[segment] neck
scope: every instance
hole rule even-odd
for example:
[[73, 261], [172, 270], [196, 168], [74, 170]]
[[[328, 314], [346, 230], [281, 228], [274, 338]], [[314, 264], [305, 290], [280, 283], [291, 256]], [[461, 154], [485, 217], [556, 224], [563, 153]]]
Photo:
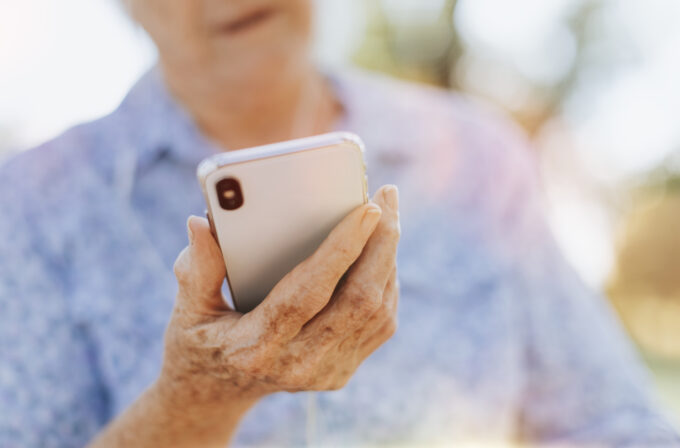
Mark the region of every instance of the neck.
[[317, 134], [329, 131], [341, 112], [339, 105], [332, 91], [318, 72], [310, 66], [296, 72], [273, 77], [249, 78], [236, 81], [207, 81], [190, 76], [179, 75], [164, 69], [165, 79], [171, 92], [189, 112], [203, 133], [226, 149], [233, 150]]

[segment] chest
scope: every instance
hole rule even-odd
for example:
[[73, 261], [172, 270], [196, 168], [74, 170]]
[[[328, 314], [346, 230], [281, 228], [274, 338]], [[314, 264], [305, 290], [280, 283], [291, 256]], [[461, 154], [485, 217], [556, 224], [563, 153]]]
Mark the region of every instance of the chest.
[[[335, 443], [428, 440], [433, 442], [464, 438], [467, 433], [507, 435], [522, 386], [522, 362], [520, 326], [513, 291], [490, 252], [464, 228], [435, 210], [425, 210], [409, 198], [419, 196], [405, 184], [399, 264], [401, 289], [399, 329], [395, 337], [366, 361], [344, 391], [318, 394], [311, 409], [308, 394], [278, 394], [263, 401], [246, 417], [238, 437], [241, 442], [266, 444], [268, 440], [301, 443], [305, 440], [310, 412], [314, 412], [313, 429], [321, 442]], [[129, 205], [101, 210], [90, 224], [99, 230], [84, 236], [73, 275], [75, 312], [86, 322], [95, 346], [96, 364], [111, 398], [111, 409], [115, 414], [129, 405], [157, 376], [162, 362], [163, 336], [174, 302], [177, 287], [171, 269], [174, 258], [186, 242], [184, 223], [187, 215], [202, 209], [202, 201], [192, 173], [182, 173], [162, 196], [150, 182]]]

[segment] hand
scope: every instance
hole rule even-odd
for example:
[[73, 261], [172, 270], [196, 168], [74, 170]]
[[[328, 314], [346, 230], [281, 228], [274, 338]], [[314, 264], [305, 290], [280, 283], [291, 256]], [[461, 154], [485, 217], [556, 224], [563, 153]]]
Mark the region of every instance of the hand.
[[165, 338], [165, 355], [160, 377], [142, 396], [104, 429], [92, 443], [91, 447], [136, 446], [214, 447], [225, 446], [235, 431], [243, 414], [262, 396], [279, 391], [324, 390], [338, 389], [347, 382], [364, 359], [391, 337], [395, 330], [398, 289], [396, 273], [396, 251], [400, 233], [396, 187], [383, 187], [374, 198], [374, 203], [357, 208], [338, 225], [315, 253], [281, 280], [258, 307], [246, 315], [233, 311], [225, 303], [220, 291], [226, 271], [221, 253], [211, 234], [206, 219], [192, 218], [188, 221], [190, 244], [178, 257], [175, 268], [180, 290]]
[[[221, 292], [225, 269], [221, 253], [210, 232], [207, 220], [193, 217], [189, 221], [190, 245], [178, 257], [174, 267], [180, 288], [176, 304], [167, 332], [164, 364], [159, 381], [169, 393], [204, 404], [209, 408], [228, 406], [230, 402], [255, 400], [265, 395], [279, 391], [332, 390], [343, 387], [364, 359], [395, 333], [398, 292], [396, 269], [396, 254], [400, 231], [397, 187], [387, 186], [378, 191], [373, 202], [354, 211], [338, 225], [315, 253], [283, 278], [256, 309], [245, 315], [232, 310], [225, 304]], [[342, 284], [337, 284], [348, 270]]]

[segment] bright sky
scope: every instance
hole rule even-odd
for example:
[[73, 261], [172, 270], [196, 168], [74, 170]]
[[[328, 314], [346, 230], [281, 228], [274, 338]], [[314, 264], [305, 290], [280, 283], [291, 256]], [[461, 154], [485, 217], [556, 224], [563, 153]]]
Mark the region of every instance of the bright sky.
[[0, 59], [2, 66], [0, 73], [0, 128], [9, 133], [19, 146], [33, 145], [78, 122], [96, 117], [114, 108], [131, 84], [151, 62], [154, 52], [141, 33], [132, 28], [110, 0], [24, 0], [0, 3]]

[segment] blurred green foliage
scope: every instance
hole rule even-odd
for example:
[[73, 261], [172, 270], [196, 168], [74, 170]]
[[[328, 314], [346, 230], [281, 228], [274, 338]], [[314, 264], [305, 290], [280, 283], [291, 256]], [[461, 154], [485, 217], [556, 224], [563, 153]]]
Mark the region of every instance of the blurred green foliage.
[[[480, 56], [481, 50], [463, 39], [457, 25], [456, 16], [460, 0], [445, 0], [439, 13], [428, 20], [419, 17], [405, 23], [393, 23], [383, 1], [377, 0], [364, 0], [369, 22], [368, 30], [363, 43], [354, 56], [354, 62], [360, 66], [407, 79], [465, 91], [468, 85], [461, 73], [465, 73], [465, 64]], [[606, 76], [622, 64], [633, 62], [634, 54], [632, 50], [624, 52], [617, 51], [615, 43], [621, 43], [622, 36], [609, 36], [596, 24], [606, 0], [582, 0], [562, 19], [575, 45], [575, 56], [568, 70], [559, 78], [548, 84], [536, 82], [522, 75], [511, 67], [502, 67], [513, 71], [513, 76], [519, 77], [532, 93], [531, 100], [519, 106], [500, 103], [531, 135], [535, 135], [550, 118], [561, 112], [563, 105], [582, 84], [588, 82], [593, 75]], [[603, 47], [611, 51], [600, 51]]]

